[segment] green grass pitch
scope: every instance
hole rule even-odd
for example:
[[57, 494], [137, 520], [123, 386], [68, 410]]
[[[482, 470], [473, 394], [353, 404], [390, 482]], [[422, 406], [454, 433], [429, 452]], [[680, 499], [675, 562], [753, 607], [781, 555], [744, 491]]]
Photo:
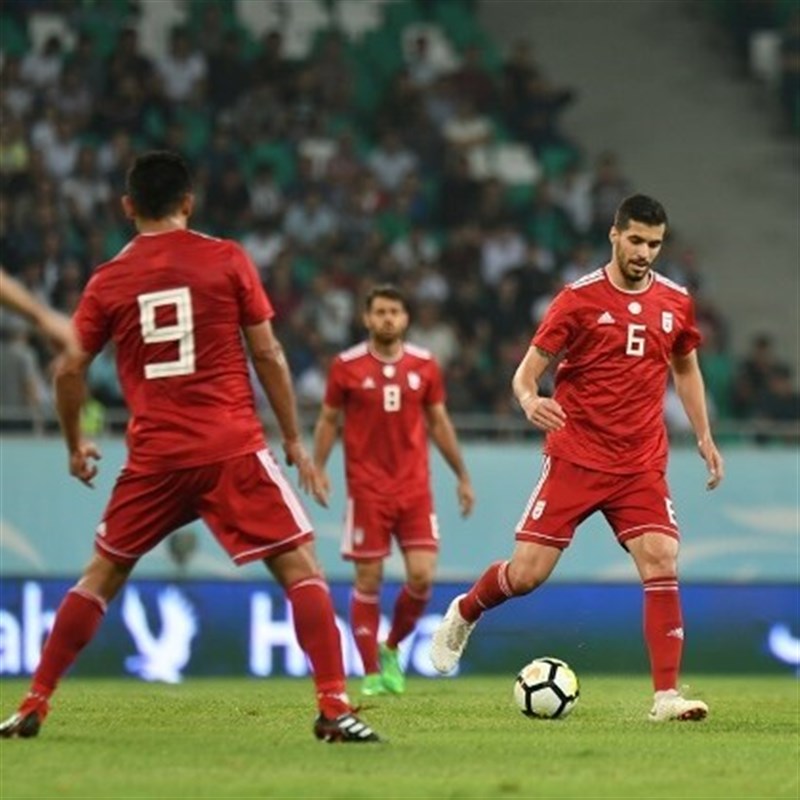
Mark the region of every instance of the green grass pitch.
[[[385, 746], [344, 746], [319, 743], [310, 735], [313, 716], [311, 682], [300, 680], [189, 679], [181, 686], [148, 685], [132, 680], [65, 680], [38, 739], [0, 741], [0, 798], [383, 798], [769, 798], [799, 798], [800, 685], [794, 677], [688, 676], [694, 694], [710, 703], [711, 713], [705, 722], [654, 725], [646, 719], [651, 694], [647, 677], [584, 676], [581, 699], [572, 716], [559, 722], [524, 718], [511, 703], [512, 676], [435, 680], [410, 679], [406, 696], [372, 699], [363, 716], [391, 741]], [[26, 685], [22, 681], [0, 682], [2, 714], [11, 713]]]

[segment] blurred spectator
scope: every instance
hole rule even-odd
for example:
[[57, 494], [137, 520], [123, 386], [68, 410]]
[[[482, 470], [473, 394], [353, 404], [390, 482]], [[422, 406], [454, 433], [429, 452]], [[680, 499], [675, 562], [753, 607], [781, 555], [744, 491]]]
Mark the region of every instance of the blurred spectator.
[[337, 230], [337, 221], [336, 216], [323, 200], [319, 190], [311, 189], [302, 202], [295, 202], [288, 208], [284, 221], [284, 231], [298, 247], [304, 250], [312, 250], [320, 248], [332, 242]]
[[408, 234], [396, 240], [391, 247], [391, 254], [403, 269], [412, 270], [424, 263], [435, 262], [438, 258], [440, 251], [440, 247], [435, 237], [425, 228], [417, 224], [412, 227]]
[[734, 384], [732, 410], [736, 417], [743, 418], [752, 417], [756, 411], [759, 399], [767, 393], [771, 384], [771, 379], [774, 371], [786, 369], [778, 360], [774, 351], [774, 343], [770, 334], [762, 333], [752, 338], [749, 351], [739, 365]]
[[412, 83], [417, 87], [422, 89], [426, 88], [436, 81], [443, 72], [444, 67], [442, 63], [436, 59], [432, 51], [429, 38], [425, 33], [420, 33], [411, 39], [405, 53], [407, 72]]
[[495, 287], [506, 273], [522, 266], [526, 258], [527, 250], [525, 239], [510, 221], [501, 219], [497, 221], [493, 227], [486, 231], [483, 242], [481, 269], [481, 276], [486, 284], [491, 287]]
[[593, 240], [597, 242], [606, 242], [609, 230], [617, 208], [624, 198], [631, 194], [632, 190], [629, 182], [623, 175], [616, 155], [611, 152], [604, 152], [598, 159], [595, 168], [591, 191], [592, 199], [592, 232]]
[[284, 203], [283, 192], [275, 177], [274, 170], [270, 164], [262, 164], [257, 167], [253, 177], [248, 186], [250, 201], [250, 212], [254, 218], [274, 218], [283, 211]]
[[404, 177], [416, 169], [417, 163], [416, 156], [404, 146], [398, 133], [393, 130], [388, 130], [383, 133], [379, 145], [369, 154], [368, 163], [370, 168], [382, 188], [390, 192], [397, 189]]
[[18, 119], [24, 119], [32, 109], [35, 99], [35, 92], [33, 86], [24, 79], [21, 73], [21, 60], [17, 57], [10, 55], [4, 59], [0, 68], [0, 86], [2, 86], [2, 109], [5, 126], [8, 116]]
[[766, 384], [756, 399], [753, 410], [754, 417], [761, 420], [777, 422], [795, 422], [800, 420], [800, 395], [793, 384], [791, 371], [788, 366], [779, 363], [770, 371]]
[[64, 58], [63, 48], [60, 38], [54, 34], [44, 40], [40, 51], [32, 50], [27, 53], [21, 62], [20, 71], [20, 77], [37, 90], [41, 90], [55, 87], [60, 77]]
[[564, 109], [576, 98], [573, 90], [554, 87], [539, 74], [535, 73], [528, 78], [524, 93], [513, 112], [512, 121], [513, 127], [519, 138], [530, 144], [537, 157], [548, 147], [572, 146], [559, 129], [559, 118]]
[[249, 230], [243, 235], [241, 243], [258, 269], [262, 279], [265, 283], [272, 266], [285, 247], [285, 239], [280, 229], [276, 228], [274, 222], [276, 218], [256, 215]]
[[495, 87], [493, 79], [482, 64], [482, 52], [477, 45], [472, 44], [465, 48], [461, 65], [451, 75], [452, 86], [457, 96], [467, 101], [482, 114], [491, 111], [495, 105]]
[[207, 74], [208, 67], [206, 55], [201, 51], [194, 49], [185, 28], [177, 26], [171, 30], [168, 52], [157, 61], [155, 66], [162, 85], [164, 94], [171, 103], [181, 104], [195, 98], [203, 85]]
[[220, 47], [209, 55], [207, 77], [207, 95], [209, 103], [215, 108], [224, 111], [235, 105], [241, 94], [249, 88], [249, 82], [250, 70], [242, 55], [242, 43], [240, 35], [234, 30], [227, 30], [221, 40]]
[[459, 346], [457, 338], [451, 325], [443, 320], [441, 316], [441, 307], [438, 303], [431, 301], [425, 301], [418, 304], [408, 332], [408, 340], [413, 343], [429, 350], [445, 369], [458, 352]]
[[82, 147], [79, 152], [76, 168], [74, 174], [64, 180], [61, 191], [70, 213], [78, 225], [86, 229], [97, 222], [98, 218], [104, 206], [111, 197], [111, 188], [108, 182], [102, 175], [97, 167], [95, 151], [89, 147]]
[[503, 66], [503, 105], [508, 119], [514, 116], [525, 101], [530, 80], [539, 74], [539, 68], [533, 58], [533, 49], [531, 43], [525, 39], [518, 39], [512, 46], [511, 51]]
[[31, 344], [27, 323], [14, 320], [4, 313], [0, 325], [0, 359], [3, 375], [0, 381], [0, 407], [3, 411], [4, 428], [29, 429], [32, 423], [36, 428], [40, 427], [47, 407], [47, 382], [39, 367], [37, 354]]
[[481, 183], [472, 177], [466, 156], [458, 151], [452, 151], [448, 154], [443, 179], [440, 185], [438, 208], [441, 223], [448, 228], [454, 228], [465, 224], [472, 218], [477, 209], [481, 191]]
[[568, 215], [572, 227], [579, 236], [586, 236], [590, 234], [593, 221], [592, 176], [581, 168], [576, 161], [568, 165], [560, 176], [554, 179], [551, 184], [553, 199]]

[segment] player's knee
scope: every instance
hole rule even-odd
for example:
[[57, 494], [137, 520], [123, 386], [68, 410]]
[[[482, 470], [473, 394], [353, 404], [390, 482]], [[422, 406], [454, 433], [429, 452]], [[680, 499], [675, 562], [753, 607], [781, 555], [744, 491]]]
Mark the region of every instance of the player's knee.
[[640, 550], [638, 560], [640, 568], [647, 577], [656, 577], [666, 575], [673, 575], [677, 573], [677, 543], [671, 538], [660, 536], [649, 538], [643, 542], [643, 546]]
[[414, 573], [409, 573], [406, 580], [406, 584], [412, 593], [419, 596], [425, 596], [431, 592], [433, 583], [433, 574], [421, 571]]

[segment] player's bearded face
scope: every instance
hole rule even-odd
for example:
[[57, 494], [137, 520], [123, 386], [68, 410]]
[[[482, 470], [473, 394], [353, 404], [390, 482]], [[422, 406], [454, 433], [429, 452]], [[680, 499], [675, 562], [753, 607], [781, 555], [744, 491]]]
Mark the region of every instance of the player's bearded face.
[[408, 315], [400, 302], [379, 297], [374, 299], [370, 310], [365, 313], [365, 324], [372, 338], [382, 344], [391, 344], [402, 338], [408, 326]]
[[633, 284], [640, 283], [648, 278], [653, 264], [659, 253], [662, 245], [665, 232], [665, 225], [650, 226], [632, 220], [625, 230], [612, 229], [612, 243], [614, 247], [614, 257], [619, 270], [626, 280]]

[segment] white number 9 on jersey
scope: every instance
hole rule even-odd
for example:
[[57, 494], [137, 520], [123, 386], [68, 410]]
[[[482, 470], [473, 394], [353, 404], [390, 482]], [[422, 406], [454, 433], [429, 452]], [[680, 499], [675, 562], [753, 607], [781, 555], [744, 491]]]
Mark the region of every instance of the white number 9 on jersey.
[[[178, 356], [176, 360], [144, 365], [145, 379], [156, 379], [190, 374], [195, 371], [195, 345], [191, 296], [187, 287], [161, 291], [142, 294], [138, 296], [142, 337], [145, 344], [158, 344], [172, 342], [178, 343]], [[158, 326], [156, 320], [157, 309], [171, 307], [175, 309], [176, 320], [173, 324]]]

